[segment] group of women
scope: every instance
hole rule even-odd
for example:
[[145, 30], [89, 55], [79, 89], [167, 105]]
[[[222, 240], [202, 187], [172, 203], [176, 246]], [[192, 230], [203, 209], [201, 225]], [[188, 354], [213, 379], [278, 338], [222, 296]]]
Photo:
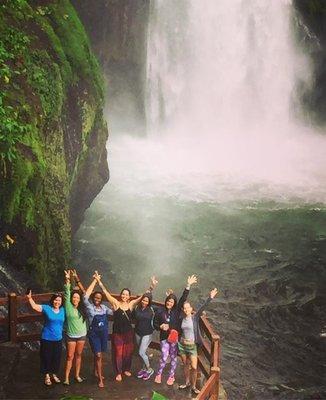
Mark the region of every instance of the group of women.
[[[202, 340], [199, 327], [199, 317], [206, 306], [217, 294], [217, 288], [213, 289], [206, 300], [195, 313], [187, 299], [191, 286], [198, 281], [195, 275], [188, 277], [187, 285], [178, 301], [173, 292], [169, 291], [162, 307], [156, 307], [152, 305], [152, 292], [158, 282], [155, 277], [151, 278], [150, 285], [143, 295], [131, 300], [131, 292], [127, 287], [121, 290], [119, 300], [112, 296], [103, 283], [100, 274], [95, 270], [92, 282], [86, 290], [83, 286], [75, 270], [67, 270], [65, 274], [64, 296], [57, 292], [50, 298], [50, 305], [41, 305], [34, 302], [31, 291], [27, 295], [31, 306], [34, 310], [44, 314], [45, 322], [42, 330], [40, 350], [41, 372], [45, 376], [44, 384], [49, 385], [61, 382], [57, 375], [59, 370], [61, 357], [63, 333], [65, 330], [66, 348], [66, 355], [65, 375], [63, 384], [69, 385], [73, 360], [75, 360], [75, 381], [81, 383], [85, 379], [80, 376], [83, 347], [87, 337], [94, 356], [94, 373], [98, 381], [98, 387], [104, 387], [104, 380], [102, 364], [103, 356], [108, 347], [109, 327], [108, 316], [113, 316], [113, 323], [111, 339], [112, 343], [112, 357], [116, 381], [122, 381], [123, 376], [131, 376], [131, 365], [135, 338], [138, 348], [138, 353], [143, 362], [143, 366], [137, 374], [138, 379], [149, 380], [154, 373], [147, 354], [147, 350], [151, 342], [154, 330], [159, 330], [160, 336], [161, 356], [155, 378], [157, 384], [162, 383], [162, 373], [170, 356], [170, 369], [167, 381], [168, 386], [174, 384], [178, 353], [181, 357], [184, 365], [185, 383], [178, 386], [180, 390], [190, 388], [196, 395], [199, 391], [196, 387], [197, 365], [197, 346]], [[102, 303], [105, 298], [110, 302], [111, 308]], [[79, 287], [72, 289], [72, 278]], [[96, 284], [100, 285], [101, 291], [94, 291]]]

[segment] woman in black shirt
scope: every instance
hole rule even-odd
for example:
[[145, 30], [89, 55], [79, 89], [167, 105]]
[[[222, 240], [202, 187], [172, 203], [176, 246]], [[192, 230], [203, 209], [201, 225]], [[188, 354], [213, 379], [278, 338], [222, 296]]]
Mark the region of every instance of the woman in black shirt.
[[155, 311], [151, 304], [152, 302], [152, 297], [150, 293], [145, 293], [142, 297], [140, 304], [136, 307], [134, 311], [135, 327], [135, 331], [136, 341], [139, 348], [138, 352], [143, 361], [143, 365], [142, 369], [138, 372], [137, 377], [144, 380], [148, 380], [152, 376], [154, 372], [153, 368], [151, 368], [148, 356], [147, 356], [146, 352], [152, 340], [152, 336], [154, 329], [153, 322]]
[[[101, 281], [100, 274], [97, 277], [99, 284], [108, 300], [113, 307], [114, 312], [113, 317], [112, 349], [112, 357], [116, 372], [116, 381], [122, 381], [122, 375], [131, 376], [131, 365], [133, 349], [133, 329], [131, 323], [131, 314], [135, 307], [141, 301], [142, 296], [130, 301], [131, 294], [129, 288], [124, 288], [120, 293], [120, 300], [118, 300], [110, 294]], [[152, 291], [157, 283], [155, 277], [152, 277], [149, 292]]]

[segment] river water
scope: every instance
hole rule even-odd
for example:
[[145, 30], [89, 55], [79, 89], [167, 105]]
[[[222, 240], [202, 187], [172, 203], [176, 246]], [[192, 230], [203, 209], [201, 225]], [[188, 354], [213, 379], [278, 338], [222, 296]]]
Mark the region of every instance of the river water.
[[[245, 185], [215, 180], [211, 192], [203, 191], [201, 176], [194, 175], [186, 181], [182, 176], [178, 182], [171, 171], [165, 176], [150, 173], [158, 159], [156, 143], [152, 149], [147, 140], [119, 137], [115, 145], [113, 138], [110, 148], [111, 181], [102, 191], [86, 214], [86, 218], [76, 237], [75, 248], [75, 261], [84, 272], [84, 279], [88, 278], [89, 272], [97, 268], [102, 272], [111, 291], [118, 292], [122, 286], [130, 286], [135, 293], [143, 290], [150, 275], [155, 273], [160, 281], [156, 297], [162, 300], [165, 289], [171, 287], [178, 292], [182, 289], [188, 274], [197, 273], [200, 283], [192, 290], [191, 299], [194, 303], [203, 298], [214, 285], [220, 289], [220, 297], [210, 309], [209, 315], [222, 338], [223, 354], [222, 363], [224, 384], [232, 399], [271, 399], [310, 399], [312, 394], [320, 393], [325, 386], [325, 338], [320, 336], [326, 324], [325, 272], [326, 252], [326, 208], [323, 202], [312, 203], [292, 194], [286, 199], [284, 186], [268, 196], [269, 187], [257, 184]], [[213, 199], [217, 193], [221, 196], [219, 201]]]
[[162, 300], [166, 287], [181, 291], [189, 274], [196, 273], [200, 283], [190, 292], [194, 305], [216, 285], [221, 294], [209, 310], [209, 316], [222, 339], [222, 379], [231, 400], [249, 399], [326, 399], [326, 358], [325, 353], [326, 303], [326, 141], [322, 132], [302, 122], [298, 89], [310, 84], [309, 61], [295, 43], [293, 35], [294, 16], [290, 0], [187, 1], [157, 0], [151, 2], [144, 88], [148, 132], [141, 137], [114, 129], [108, 144], [111, 179], [86, 213], [86, 219], [75, 237], [75, 262], [82, 269], [84, 280], [96, 267], [101, 271], [109, 288], [116, 293], [122, 286], [130, 286], [135, 293], [143, 290], [150, 275], [156, 274], [160, 282], [155, 296]]

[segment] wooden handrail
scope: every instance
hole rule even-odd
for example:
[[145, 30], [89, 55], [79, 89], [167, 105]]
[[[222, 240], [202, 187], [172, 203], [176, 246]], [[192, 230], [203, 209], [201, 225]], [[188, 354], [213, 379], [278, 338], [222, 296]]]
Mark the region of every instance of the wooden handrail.
[[6, 306], [8, 303], [8, 298], [7, 296], [5, 297], [0, 297], [0, 306]]
[[203, 387], [200, 392], [196, 398], [198, 400], [206, 400], [211, 395], [212, 387], [217, 384], [217, 376], [216, 374], [212, 374], [205, 383]]

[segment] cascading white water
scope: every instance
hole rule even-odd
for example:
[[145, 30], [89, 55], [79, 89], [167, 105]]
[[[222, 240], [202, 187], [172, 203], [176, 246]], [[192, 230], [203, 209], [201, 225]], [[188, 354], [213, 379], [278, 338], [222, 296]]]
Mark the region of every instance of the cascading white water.
[[[308, 84], [310, 78], [308, 61], [295, 43], [292, 30], [293, 8], [290, 0], [190, 0], [186, 1], [164, 0], [152, 0], [148, 32], [147, 60], [146, 101], [148, 135], [168, 144], [172, 168], [212, 174], [251, 176], [255, 179], [272, 181], [277, 183], [316, 184], [315, 179], [324, 168], [325, 140], [296, 120], [300, 110], [296, 88], [299, 82]], [[182, 149], [182, 155], [173, 153], [174, 148]]]
[[253, 124], [268, 126], [276, 124], [288, 124], [295, 85], [298, 80], [307, 78], [308, 70], [306, 61], [295, 48], [290, 28], [291, 6], [289, 0], [208, 0], [202, 1], [194, 0], [177, 2], [173, 0], [152, 0], [148, 37], [147, 70], [147, 118], [150, 131], [157, 130], [166, 124], [170, 129], [187, 126], [187, 131], [191, 125], [206, 131], [222, 131], [230, 126], [234, 127], [249, 128]]

